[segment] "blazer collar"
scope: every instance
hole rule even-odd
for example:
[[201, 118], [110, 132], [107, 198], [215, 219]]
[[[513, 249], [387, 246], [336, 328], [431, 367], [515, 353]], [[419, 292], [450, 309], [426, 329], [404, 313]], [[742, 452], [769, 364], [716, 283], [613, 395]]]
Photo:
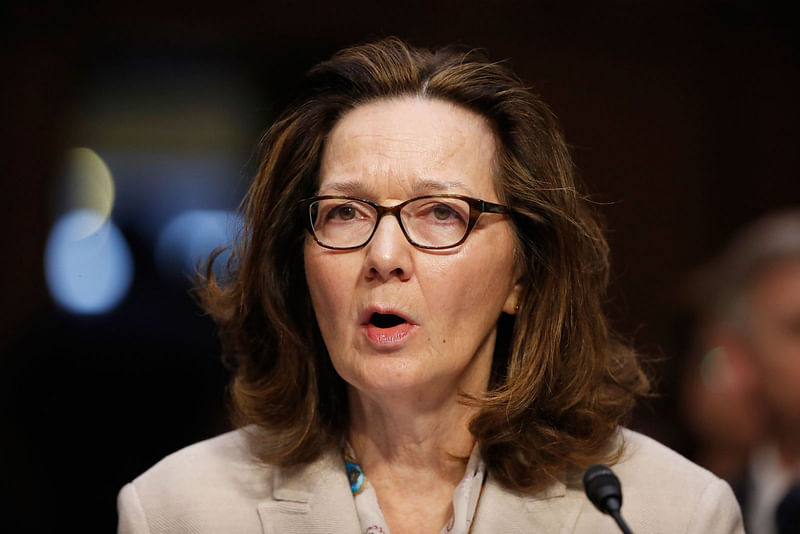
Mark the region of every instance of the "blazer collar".
[[360, 529], [358, 518], [341, 454], [336, 448], [330, 448], [316, 461], [291, 468], [279, 468], [274, 471], [272, 498], [258, 504], [258, 514], [265, 534], [298, 534], [332, 532], [348, 534], [358, 534]]

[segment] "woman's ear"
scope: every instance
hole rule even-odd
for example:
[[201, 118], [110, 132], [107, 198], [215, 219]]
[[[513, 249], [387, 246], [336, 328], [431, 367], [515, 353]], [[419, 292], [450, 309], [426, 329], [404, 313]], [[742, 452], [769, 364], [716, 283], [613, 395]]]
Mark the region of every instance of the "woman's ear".
[[511, 288], [503, 306], [502, 311], [507, 314], [512, 315], [516, 314], [520, 307], [520, 300], [522, 292], [522, 283], [519, 279], [516, 284]]

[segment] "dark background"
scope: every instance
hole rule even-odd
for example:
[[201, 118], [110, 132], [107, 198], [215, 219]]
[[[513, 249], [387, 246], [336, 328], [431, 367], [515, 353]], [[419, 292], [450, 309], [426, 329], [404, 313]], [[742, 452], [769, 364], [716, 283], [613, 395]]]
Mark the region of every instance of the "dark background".
[[[24, 532], [69, 527], [88, 532], [113, 531], [116, 521], [115, 498], [118, 488], [166, 454], [182, 446], [226, 430], [224, 391], [227, 376], [219, 361], [213, 325], [194, 306], [184, 285], [158, 273], [147, 236], [119, 222], [134, 254], [136, 275], [125, 300], [109, 314], [91, 317], [71, 315], [53, 304], [43, 277], [43, 249], [54, 216], [52, 198], [64, 149], [98, 137], [91, 120], [93, 99], [134, 71], [140, 81], [200, 66], [246, 92], [238, 122], [220, 136], [193, 134], [161, 138], [165, 149], [192, 154], [223, 143], [241, 168], [230, 176], [230, 190], [240, 192], [249, 175], [251, 153], [261, 132], [291, 95], [305, 69], [343, 46], [392, 33], [424, 47], [459, 42], [488, 49], [492, 58], [504, 59], [545, 98], [560, 118], [581, 174], [607, 223], [614, 267], [609, 307], [614, 324], [645, 355], [661, 357], [662, 396], [637, 412], [634, 426], [680, 449], [682, 430], [672, 411], [671, 387], [685, 346], [686, 311], [681, 299], [686, 276], [713, 255], [737, 227], [769, 210], [800, 203], [798, 166], [800, 72], [797, 24], [788, 11], [766, 2], [697, 2], [681, 7], [672, 2], [538, 3], [530, 2], [469, 3], [449, 1], [382, 4], [376, 2], [217, 4], [124, 1], [110, 13], [51, 2], [5, 8], [2, 38], [2, 157], [0, 368], [2, 402], [3, 530]], [[154, 125], [148, 139], [164, 133]]]

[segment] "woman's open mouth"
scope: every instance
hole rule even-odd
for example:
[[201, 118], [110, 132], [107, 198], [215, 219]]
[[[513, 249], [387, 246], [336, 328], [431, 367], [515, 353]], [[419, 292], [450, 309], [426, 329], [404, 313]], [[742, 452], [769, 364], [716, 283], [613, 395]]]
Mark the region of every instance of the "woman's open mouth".
[[403, 318], [394, 314], [382, 314], [377, 312], [372, 314], [369, 323], [381, 329], [391, 328], [407, 321]]
[[374, 346], [382, 348], [390, 348], [400, 343], [407, 337], [415, 326], [401, 316], [393, 313], [383, 313], [373, 312], [365, 326], [367, 336]]

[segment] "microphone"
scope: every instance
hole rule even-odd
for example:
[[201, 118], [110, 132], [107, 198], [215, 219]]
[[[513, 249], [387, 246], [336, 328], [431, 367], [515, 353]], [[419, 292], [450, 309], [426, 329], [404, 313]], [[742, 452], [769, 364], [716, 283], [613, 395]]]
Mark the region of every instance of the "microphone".
[[613, 517], [620, 529], [625, 534], [632, 534], [621, 515], [622, 497], [620, 481], [610, 468], [604, 465], [598, 465], [590, 466], [585, 472], [583, 478], [584, 489], [587, 496], [598, 510]]

